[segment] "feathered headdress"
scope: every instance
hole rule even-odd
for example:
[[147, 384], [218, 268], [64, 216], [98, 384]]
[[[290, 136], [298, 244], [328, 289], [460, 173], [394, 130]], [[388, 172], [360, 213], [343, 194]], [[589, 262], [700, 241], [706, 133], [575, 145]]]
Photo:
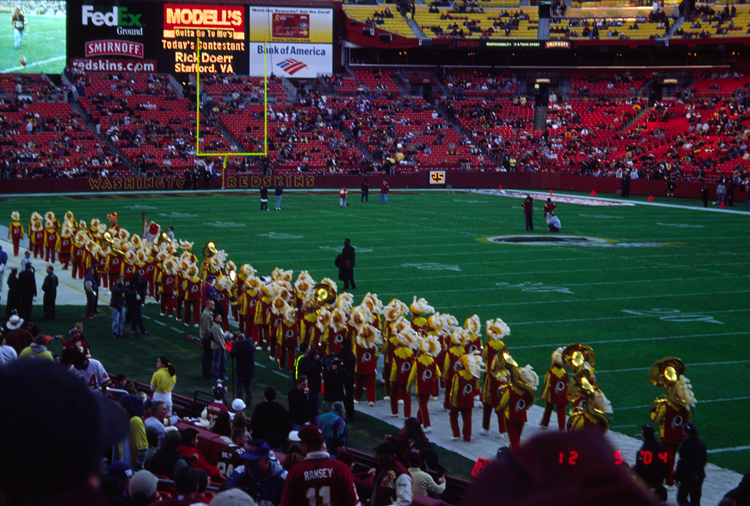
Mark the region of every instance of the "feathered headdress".
[[272, 313], [278, 316], [282, 316], [286, 310], [288, 306], [287, 302], [282, 298], [277, 296], [272, 300], [271, 309]]
[[20, 213], [17, 211], [13, 211], [11, 214], [11, 219], [14, 221], [19, 221], [20, 219]]
[[562, 366], [564, 361], [562, 355], [563, 351], [563, 347], [558, 347], [552, 354], [552, 362], [555, 364]]
[[432, 334], [430, 334], [423, 338], [420, 343], [420, 348], [423, 353], [429, 356], [434, 358], [438, 356], [441, 350], [441, 346], [440, 341], [438, 337]]
[[522, 368], [518, 368], [516, 371], [516, 377], [517, 381], [521, 382], [532, 390], [536, 390], [538, 386], [539, 382], [538, 375], [534, 371], [531, 365], [527, 365]]
[[338, 294], [336, 302], [336, 308], [340, 309], [348, 314], [351, 313], [352, 309], [353, 297], [351, 293], [345, 293]]
[[409, 326], [404, 328], [400, 331], [396, 333], [396, 339], [400, 345], [415, 350], [419, 345], [419, 337], [410, 325]]
[[464, 323], [464, 328], [470, 333], [476, 335], [481, 335], [481, 321], [478, 315], [474, 314], [474, 315], [466, 319]]
[[383, 304], [379, 299], [376, 294], [370, 293], [368, 292], [363, 299], [363, 304], [367, 306], [370, 311], [374, 314], [383, 314]]
[[463, 346], [469, 337], [468, 333], [464, 328], [460, 327], [456, 327], [453, 331], [451, 335], [451, 344], [458, 346]]
[[434, 308], [428, 304], [424, 298], [417, 299], [414, 295], [413, 301], [410, 306], [411, 313], [414, 315], [423, 315], [435, 312]]
[[475, 350], [474, 352], [465, 354], [461, 356], [459, 360], [464, 369], [471, 373], [474, 377], [479, 378], [482, 372], [484, 372], [484, 363], [479, 352]]
[[367, 324], [358, 329], [356, 340], [357, 345], [369, 349], [374, 348], [382, 344], [382, 339], [381, 332], [371, 325]]
[[326, 277], [321, 280], [321, 283], [327, 284], [334, 292], [337, 292], [337, 285], [335, 281], [330, 278]]
[[509, 327], [502, 319], [498, 318], [486, 321], [486, 329], [487, 335], [490, 340], [497, 341], [501, 341], [507, 336], [511, 334]]
[[369, 323], [372, 319], [372, 315], [367, 307], [363, 305], [361, 305], [352, 309], [349, 320], [354, 327], [358, 329], [364, 325]]
[[188, 252], [192, 250], [194, 244], [195, 243], [184, 240], [179, 240], [179, 245], [180, 249], [184, 252]]
[[341, 309], [337, 308], [331, 312], [330, 326], [336, 331], [341, 331], [346, 329], [347, 323], [347, 316]]

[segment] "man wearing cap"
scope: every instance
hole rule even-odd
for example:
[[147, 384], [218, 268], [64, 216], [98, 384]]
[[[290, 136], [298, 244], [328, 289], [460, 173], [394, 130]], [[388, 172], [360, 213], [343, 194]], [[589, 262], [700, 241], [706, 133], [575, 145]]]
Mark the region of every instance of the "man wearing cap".
[[19, 354], [20, 359], [27, 358], [44, 359], [42, 360], [54, 361], [54, 358], [48, 350], [46, 345], [47, 341], [47, 336], [40, 334], [35, 337], [34, 342]]
[[356, 490], [351, 472], [347, 465], [330, 458], [326, 448], [323, 432], [316, 425], [306, 425], [299, 431], [300, 447], [307, 459], [294, 465], [290, 471], [286, 481], [280, 506], [295, 506], [305, 504], [313, 506], [325, 506], [329, 505], [344, 506], [358, 506], [360, 502]]
[[376, 473], [365, 482], [367, 488], [371, 489], [370, 506], [408, 506], [412, 504], [413, 493], [412, 488], [412, 478], [408, 471], [396, 458], [397, 448], [393, 443], [386, 441], [375, 448], [377, 465]]
[[682, 425], [684, 436], [679, 452], [679, 459], [674, 474], [674, 479], [678, 486], [677, 502], [680, 506], [685, 505], [699, 506], [702, 492], [702, 485], [705, 478], [705, 466], [707, 462], [707, 451], [705, 443], [699, 439], [696, 425], [690, 421]]
[[157, 489], [158, 479], [150, 472], [146, 470], [141, 470], [132, 476], [128, 489], [129, 495], [134, 505], [135, 504], [150, 504], [154, 502], [153, 499]]
[[131, 478], [134, 473], [130, 465], [126, 463], [116, 461], [109, 465], [106, 474], [102, 477], [101, 488], [107, 499], [108, 506], [129, 506], [131, 503], [127, 499], [127, 492]]
[[217, 457], [217, 466], [221, 473], [225, 478], [229, 478], [236, 468], [238, 468], [245, 463], [241, 456], [245, 453], [247, 444], [249, 439], [246, 429], [233, 429], [231, 437], [232, 442], [225, 448], [221, 451]]
[[226, 483], [226, 489], [240, 488], [254, 499], [259, 506], [280, 506], [287, 473], [275, 459], [271, 460], [270, 455], [271, 451], [267, 443], [261, 440], [255, 440], [255, 449], [245, 452], [242, 456], [245, 463], [232, 473]]
[[212, 388], [212, 392], [215, 400], [208, 404], [207, 409], [206, 407], [207, 414], [206, 416], [210, 424], [210, 428], [213, 428], [218, 417], [224, 413], [228, 413], [228, 409], [223, 400], [226, 392], [226, 388], [219, 384]]
[[667, 474], [667, 467], [665, 461], [659, 456], [667, 454], [664, 445], [655, 439], [655, 428], [650, 425], [642, 425], [642, 437], [643, 443], [636, 455], [636, 461], [633, 471], [639, 477], [651, 488], [661, 487]]

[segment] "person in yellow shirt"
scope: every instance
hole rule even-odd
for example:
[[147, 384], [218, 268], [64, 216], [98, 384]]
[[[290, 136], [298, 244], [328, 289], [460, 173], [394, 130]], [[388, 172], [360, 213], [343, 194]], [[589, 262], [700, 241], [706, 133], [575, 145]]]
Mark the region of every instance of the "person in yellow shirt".
[[145, 461], [148, 449], [148, 443], [146, 435], [145, 425], [143, 421], [144, 412], [143, 401], [137, 395], [131, 394], [125, 394], [118, 400], [127, 413], [130, 428], [128, 436], [120, 443], [120, 456], [119, 461], [130, 464], [133, 470], [138, 471], [142, 469]]
[[174, 365], [170, 363], [166, 356], [160, 356], [157, 360], [157, 370], [153, 375], [151, 381], [151, 389], [154, 393], [153, 398], [154, 401], [163, 401], [168, 409], [168, 413], [172, 415], [172, 397], [171, 393], [176, 383], [176, 369]]

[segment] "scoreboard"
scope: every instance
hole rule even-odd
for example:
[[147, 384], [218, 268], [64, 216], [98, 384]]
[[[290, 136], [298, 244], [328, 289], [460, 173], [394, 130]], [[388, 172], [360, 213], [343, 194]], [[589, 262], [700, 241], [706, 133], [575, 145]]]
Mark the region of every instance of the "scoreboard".
[[68, 36], [67, 55], [70, 65], [79, 67], [90, 73], [147, 72], [171, 73], [176, 75], [197, 73], [230, 74], [263, 76], [265, 72], [279, 76], [298, 78], [313, 78], [320, 74], [331, 74], [333, 69], [333, 8], [283, 7], [247, 5], [193, 4], [118, 1], [98, 4], [91, 0], [70, 0], [68, 4], [67, 30]]

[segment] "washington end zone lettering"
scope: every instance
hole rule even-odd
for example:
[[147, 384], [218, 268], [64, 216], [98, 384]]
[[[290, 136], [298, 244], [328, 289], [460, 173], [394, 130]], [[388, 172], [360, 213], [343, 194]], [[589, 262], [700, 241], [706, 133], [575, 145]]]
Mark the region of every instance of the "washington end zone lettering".
[[[326, 52], [324, 49], [314, 48], [310, 49], [310, 48], [290, 46], [280, 47], [277, 46], [267, 47], [265, 53], [272, 55], [286, 55], [309, 56], [326, 56]], [[259, 45], [257, 48], [257, 54], [263, 54], [264, 52], [263, 46]]]

